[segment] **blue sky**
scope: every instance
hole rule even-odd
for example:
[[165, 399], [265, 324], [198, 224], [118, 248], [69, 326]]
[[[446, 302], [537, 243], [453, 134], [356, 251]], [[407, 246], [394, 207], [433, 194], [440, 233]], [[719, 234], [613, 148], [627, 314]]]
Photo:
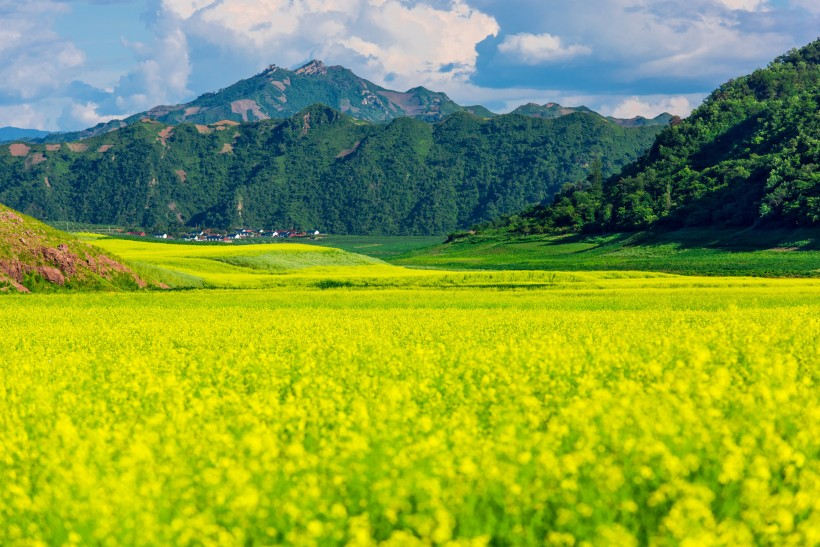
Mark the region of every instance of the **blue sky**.
[[685, 116], [718, 84], [763, 66], [779, 54], [812, 41], [820, 35], [820, 0], [313, 0], [0, 0], [0, 124], [51, 130], [76, 130], [163, 104], [181, 103], [255, 74], [271, 63], [292, 68], [313, 58], [346, 66], [376, 83], [401, 91], [420, 84], [447, 93], [460, 104], [483, 104], [500, 113], [527, 102], [557, 102], [571, 106], [583, 104], [601, 112], [622, 117], [657, 114], [666, 111]]

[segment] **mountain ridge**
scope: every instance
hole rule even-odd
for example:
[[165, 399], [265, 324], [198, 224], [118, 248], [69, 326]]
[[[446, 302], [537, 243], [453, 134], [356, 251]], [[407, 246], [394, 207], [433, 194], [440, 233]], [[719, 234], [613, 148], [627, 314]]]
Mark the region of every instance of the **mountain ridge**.
[[672, 120], [642, 157], [612, 177], [603, 177], [599, 173], [565, 186], [549, 204], [535, 207], [488, 228], [528, 232], [641, 230], [646, 228], [673, 229], [685, 227], [800, 227], [820, 225], [820, 53], [820, 39], [780, 56], [766, 67], [718, 86], [686, 120]]
[[32, 140], [44, 138], [51, 134], [51, 132], [33, 129], [21, 128], [10, 126], [3, 127], [0, 127], [0, 143], [11, 142], [22, 140]]

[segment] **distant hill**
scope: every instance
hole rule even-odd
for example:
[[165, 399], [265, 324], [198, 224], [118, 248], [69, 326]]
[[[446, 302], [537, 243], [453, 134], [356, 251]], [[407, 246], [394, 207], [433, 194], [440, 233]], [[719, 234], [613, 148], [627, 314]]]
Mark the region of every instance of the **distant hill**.
[[459, 106], [444, 93], [432, 91], [423, 87], [416, 87], [403, 92], [386, 89], [358, 76], [342, 66], [327, 66], [320, 61], [313, 60], [295, 71], [272, 65], [259, 74], [212, 93], [207, 93], [188, 103], [178, 105], [160, 106], [124, 119], [101, 124], [83, 131], [57, 135], [47, 138], [47, 142], [66, 142], [99, 135], [147, 119], [169, 124], [189, 123], [205, 125], [224, 120], [243, 122], [288, 118], [313, 104], [324, 104], [360, 120], [375, 122], [387, 122], [399, 117], [410, 117], [434, 123], [456, 112], [468, 112], [480, 117], [492, 117], [496, 115], [482, 106]]
[[155, 120], [140, 121], [117, 131], [66, 144], [16, 144], [0, 146], [0, 201], [39, 218], [141, 227], [160, 230], [180, 229], [184, 226], [232, 227], [239, 226], [317, 228], [325, 232], [359, 234], [438, 234], [495, 219], [551, 197], [565, 181], [583, 178], [598, 159], [603, 173], [611, 174], [639, 156], [651, 143], [662, 127], [623, 128], [598, 116], [577, 113], [547, 120], [506, 114], [488, 119], [459, 111], [434, 124], [410, 117], [399, 117], [388, 123], [363, 123], [326, 106], [314, 105], [284, 120], [169, 125]]
[[99, 250], [78, 240], [74, 237], [51, 228], [40, 222], [0, 205], [0, 292], [39, 292], [60, 289], [83, 290], [99, 290], [132, 289], [147, 286], [145, 282], [134, 272]]
[[[574, 113], [584, 113], [599, 116], [601, 115], [585, 106], [573, 107], [566, 107], [553, 102], [542, 105], [534, 103], [529, 103], [521, 106], [512, 111], [511, 114], [517, 114], [536, 118], [551, 119]], [[637, 116], [629, 119], [623, 119], [609, 116], [605, 118], [609, 121], [625, 127], [666, 126], [676, 117], [668, 113], [664, 113], [650, 119], [641, 116]]]
[[0, 128], [0, 143], [22, 140], [39, 139], [49, 136], [50, 132], [31, 129], [26, 129], [7, 126]]
[[599, 173], [566, 185], [548, 205], [539, 206], [501, 222], [504, 228], [531, 232], [593, 230], [616, 231], [648, 228], [777, 226], [782, 228], [820, 225], [820, 44], [818, 40], [798, 50], [794, 50], [774, 60], [768, 67], [725, 83], [716, 90], [685, 120], [670, 119], [670, 126], [662, 131], [646, 154], [614, 176], [608, 177]]

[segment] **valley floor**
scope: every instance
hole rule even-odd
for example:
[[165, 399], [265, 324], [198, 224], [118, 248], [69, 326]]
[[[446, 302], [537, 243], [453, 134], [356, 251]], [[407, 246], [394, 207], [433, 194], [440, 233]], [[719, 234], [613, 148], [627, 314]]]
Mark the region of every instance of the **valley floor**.
[[315, 246], [206, 247], [100, 240], [96, 243], [136, 266], [192, 290], [97, 294], [8, 295], [0, 299], [0, 515], [0, 544], [189, 544], [399, 545], [666, 544], [817, 544], [820, 540], [820, 370], [820, 279], [773, 279], [757, 277], [694, 277], [630, 271], [589, 272], [409, 270], [369, 258]]

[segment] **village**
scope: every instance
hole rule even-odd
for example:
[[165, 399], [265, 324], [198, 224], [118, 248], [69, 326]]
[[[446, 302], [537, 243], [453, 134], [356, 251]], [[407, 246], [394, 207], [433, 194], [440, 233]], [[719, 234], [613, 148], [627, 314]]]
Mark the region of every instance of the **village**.
[[298, 231], [294, 229], [286, 230], [242, 229], [221, 233], [209, 229], [191, 232], [176, 236], [164, 232], [149, 234], [143, 231], [128, 231], [125, 235], [136, 237], [150, 237], [167, 240], [179, 240], [187, 242], [216, 242], [231, 243], [238, 240], [244, 240], [260, 238], [302, 238], [319, 239], [322, 235], [319, 230], [309, 231]]

